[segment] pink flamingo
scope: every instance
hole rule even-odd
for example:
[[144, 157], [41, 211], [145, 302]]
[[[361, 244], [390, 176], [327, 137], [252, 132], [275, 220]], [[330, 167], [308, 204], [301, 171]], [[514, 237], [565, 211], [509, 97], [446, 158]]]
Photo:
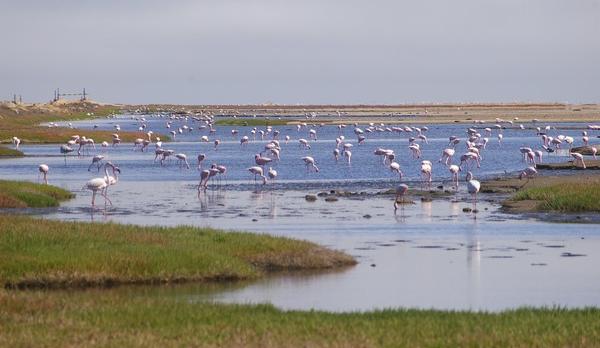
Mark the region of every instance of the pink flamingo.
[[448, 169], [452, 176], [452, 180], [456, 189], [458, 189], [459, 183], [459, 179], [458, 174], [461, 170], [461, 168], [457, 165], [450, 165], [448, 168]]
[[575, 164], [580, 166], [582, 169], [586, 169], [586, 165], [583, 159], [583, 155], [580, 155], [582, 154], [572, 152], [572, 153], [569, 154], [574, 158], [575, 162]]
[[39, 176], [40, 174], [43, 175], [43, 180], [46, 185], [48, 185], [47, 175], [49, 171], [49, 166], [45, 164], [40, 164], [38, 168], [39, 172], [38, 177], [38, 182], [39, 180]]
[[402, 184], [398, 185], [395, 191], [394, 210], [395, 214], [397, 210], [399, 205], [404, 209], [404, 197], [406, 193], [408, 190], [408, 186], [405, 184]]
[[316, 166], [314, 158], [309, 156], [305, 156], [307, 157], [302, 157], [302, 159], [305, 163], [307, 171], [308, 173], [310, 170], [310, 168], [312, 168], [316, 171], [314, 172], [319, 172], [319, 168]]
[[264, 172], [262, 168], [262, 167], [257, 166], [253, 166], [253, 167], [248, 168], [248, 171], [253, 174], [254, 174], [254, 180], [256, 185], [256, 177], [259, 176], [261, 177], [263, 181], [263, 185], [266, 184], [267, 179], [266, 178], [263, 174]]
[[392, 172], [396, 172], [399, 176], [399, 179], [402, 180], [403, 174], [403, 173], [401, 170], [399, 163], [395, 162], [391, 162], [390, 165], [390, 169]]

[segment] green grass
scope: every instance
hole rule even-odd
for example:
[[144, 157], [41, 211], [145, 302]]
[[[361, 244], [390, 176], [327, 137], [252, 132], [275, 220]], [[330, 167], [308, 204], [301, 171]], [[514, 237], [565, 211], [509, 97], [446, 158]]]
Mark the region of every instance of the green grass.
[[277, 126], [286, 125], [290, 122], [294, 122], [296, 120], [286, 119], [279, 119], [260, 117], [255, 118], [223, 118], [219, 119], [214, 123], [217, 125], [240, 126]]
[[588, 181], [585, 183], [564, 183], [538, 187], [526, 188], [518, 192], [512, 199], [517, 201], [528, 200], [537, 201], [537, 210], [568, 212], [600, 212], [600, 181]]
[[54, 186], [20, 181], [12, 181], [0, 180], [0, 208], [37, 208], [54, 207], [58, 206], [60, 201], [70, 199], [74, 197], [72, 193], [63, 189]]
[[66, 222], [37, 219], [25, 216], [0, 215], [0, 284], [11, 287], [78, 287], [101, 286], [125, 283], [157, 283], [191, 281], [253, 279], [273, 270], [316, 269], [330, 268], [355, 264], [353, 258], [340, 252], [330, 250], [309, 242], [258, 234], [220, 231], [206, 228], [178, 227], [172, 228], [96, 223]]
[[[85, 104], [75, 104], [74, 106], [54, 107], [47, 106], [29, 107], [24, 107], [17, 112], [5, 106], [0, 106], [0, 143], [10, 143], [14, 136], [21, 138], [22, 144], [39, 143], [65, 143], [75, 134], [93, 139], [98, 144], [104, 141], [112, 142], [112, 131], [104, 130], [84, 130], [61, 127], [46, 127], [39, 124], [50, 122], [58, 122], [63, 123], [71, 121], [90, 119], [101, 117], [118, 112], [113, 106], [92, 106]], [[132, 142], [137, 138], [146, 136], [140, 132], [128, 132], [120, 131], [120, 136], [123, 142]], [[160, 134], [154, 134], [164, 141], [170, 140], [168, 136]], [[92, 117], [87, 115], [93, 113]]]
[[24, 156], [23, 152], [10, 148], [4, 146], [0, 146], [0, 159], [3, 158], [22, 157]]
[[281, 311], [270, 305], [230, 305], [200, 302], [192, 293], [177, 297], [162, 293], [149, 295], [134, 288], [127, 292], [120, 289], [67, 292], [19, 291], [0, 291], [0, 346], [52, 346], [155, 347], [224, 346], [256, 347], [476, 347], [597, 347], [600, 340], [600, 309], [522, 309], [498, 313], [453, 312], [425, 310], [390, 310], [360, 313], [345, 313], [339, 314], [314, 311]]

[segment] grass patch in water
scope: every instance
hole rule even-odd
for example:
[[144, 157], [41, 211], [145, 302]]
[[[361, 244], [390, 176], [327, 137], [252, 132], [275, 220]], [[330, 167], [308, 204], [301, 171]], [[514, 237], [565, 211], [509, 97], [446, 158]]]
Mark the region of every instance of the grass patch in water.
[[66, 190], [53, 186], [21, 181], [14, 181], [0, 180], [0, 208], [37, 208], [54, 207], [58, 206], [60, 201], [73, 198], [74, 194]]
[[516, 201], [532, 200], [537, 201], [536, 206], [538, 210], [568, 212], [600, 212], [600, 180], [588, 180], [590, 181], [579, 183], [565, 183], [539, 187], [526, 188], [517, 192], [512, 199]]
[[596, 347], [600, 339], [600, 310], [595, 308], [566, 310], [558, 308], [536, 309], [525, 308], [497, 313], [397, 309], [359, 313], [331, 313], [316, 311], [281, 311], [270, 305], [232, 305], [203, 302], [192, 294], [178, 297], [161, 294], [150, 295], [132, 291], [126, 292], [93, 289], [85, 291], [12, 291], [0, 290], [0, 334], [0, 346], [109, 346], [146, 347], [153, 346], [170, 347], [193, 346], [294, 347], [376, 347], [476, 347], [557, 347], [561, 346]]
[[3, 146], [0, 146], [0, 159], [3, 158], [23, 157], [25, 155], [21, 151]]
[[355, 264], [354, 259], [346, 254], [321, 247], [313, 243], [259, 234], [235, 232], [225, 232], [208, 228], [180, 227], [148, 227], [107, 223], [64, 222], [38, 219], [25, 216], [0, 215], [0, 284], [6, 287], [81, 287], [104, 286], [116, 284], [138, 283], [142, 284], [193, 281], [252, 279], [272, 270], [323, 269]]

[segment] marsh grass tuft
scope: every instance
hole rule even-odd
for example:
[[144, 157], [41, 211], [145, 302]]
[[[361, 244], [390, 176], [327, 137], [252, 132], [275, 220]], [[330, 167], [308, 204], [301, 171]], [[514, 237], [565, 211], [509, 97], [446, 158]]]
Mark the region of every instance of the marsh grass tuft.
[[46, 287], [52, 288], [108, 286], [118, 284], [153, 284], [195, 281], [251, 279], [273, 270], [322, 269], [356, 264], [354, 259], [346, 254], [321, 247], [313, 243], [259, 234], [235, 232], [225, 232], [207, 228], [182, 227], [147, 227], [109, 223], [90, 223], [43, 220], [24, 216], [0, 215], [0, 283], [9, 288]]
[[53, 186], [21, 181], [12, 181], [0, 180], [0, 208], [39, 208], [54, 207], [58, 206], [60, 201], [62, 201], [73, 198], [74, 194], [66, 190]]
[[565, 183], [539, 187], [526, 188], [516, 193], [513, 199], [517, 201], [530, 200], [537, 201], [537, 209], [549, 211], [572, 212], [600, 212], [600, 180], [577, 183]]
[[0, 146], [0, 159], [3, 158], [22, 157], [24, 156], [23, 152], [22, 152], [18, 150], [9, 148], [4, 146]]

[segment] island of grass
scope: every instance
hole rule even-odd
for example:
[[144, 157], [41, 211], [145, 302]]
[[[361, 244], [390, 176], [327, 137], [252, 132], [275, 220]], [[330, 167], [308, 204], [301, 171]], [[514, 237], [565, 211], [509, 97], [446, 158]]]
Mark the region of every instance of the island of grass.
[[18, 150], [9, 148], [4, 146], [0, 146], [0, 159], [5, 158], [23, 157], [24, 156], [23, 152], [22, 152]]
[[353, 258], [341, 252], [330, 250], [309, 242], [259, 234], [221, 231], [207, 228], [181, 227], [147, 227], [106, 223], [93, 223], [50, 221], [15, 215], [0, 215], [0, 283], [4, 287], [14, 288], [31, 287], [48, 287], [52, 288], [106, 286], [118, 284], [150, 284], [201, 281], [253, 279], [275, 270], [324, 269], [356, 264]]
[[[67, 103], [39, 104], [28, 105], [9, 103], [0, 103], [0, 143], [11, 143], [13, 136], [21, 139], [22, 144], [39, 143], [65, 143], [75, 134], [93, 139], [98, 143], [112, 140], [113, 131], [103, 130], [76, 130], [64, 127], [53, 127], [41, 126], [42, 123], [55, 122], [66, 122], [78, 120], [91, 119], [95, 117], [103, 117], [119, 112], [115, 106], [105, 105], [89, 102], [71, 102]], [[118, 133], [123, 142], [132, 142], [136, 139], [146, 137], [144, 132], [130, 132], [122, 131]], [[154, 134], [164, 140], [169, 140], [168, 136], [160, 134]]]
[[38, 208], [57, 207], [61, 201], [73, 198], [74, 194], [66, 190], [53, 186], [21, 181], [16, 181], [0, 180], [0, 208]]
[[514, 195], [502, 203], [504, 209], [510, 212], [518, 213], [529, 212], [546, 212], [551, 211], [565, 213], [600, 212], [600, 175], [586, 174], [559, 176], [540, 176], [530, 180], [504, 179], [485, 182], [482, 186], [482, 192], [495, 193], [507, 193], [514, 192]]

